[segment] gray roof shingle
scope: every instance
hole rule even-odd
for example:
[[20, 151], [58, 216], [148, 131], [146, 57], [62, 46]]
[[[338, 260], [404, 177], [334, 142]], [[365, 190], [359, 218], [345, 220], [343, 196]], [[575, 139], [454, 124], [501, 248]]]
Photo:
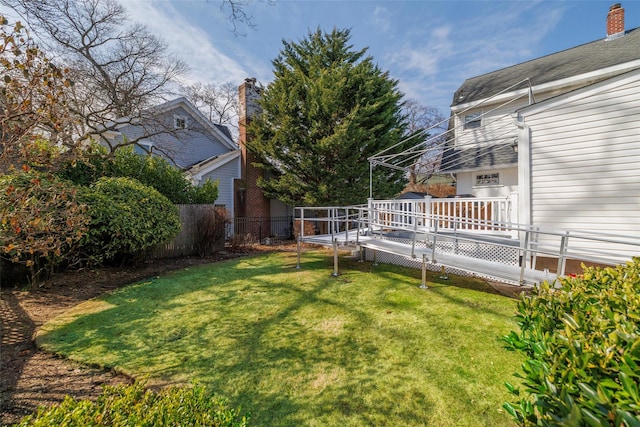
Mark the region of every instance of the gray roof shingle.
[[490, 146], [478, 146], [462, 148], [448, 147], [444, 150], [442, 165], [439, 172], [452, 173], [467, 170], [473, 170], [490, 169], [497, 166], [512, 166], [517, 165], [518, 155], [510, 144], [501, 144]]
[[532, 85], [539, 85], [586, 73], [640, 59], [640, 27], [625, 31], [625, 36], [609, 40], [602, 39], [532, 60], [465, 80], [454, 96], [451, 107], [458, 105], [487, 98], [529, 77]]

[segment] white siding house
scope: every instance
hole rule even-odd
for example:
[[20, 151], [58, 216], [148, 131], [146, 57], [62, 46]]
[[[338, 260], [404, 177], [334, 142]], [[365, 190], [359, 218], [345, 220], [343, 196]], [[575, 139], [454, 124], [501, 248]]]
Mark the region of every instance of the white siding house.
[[522, 160], [519, 164], [522, 175], [529, 174], [530, 185], [520, 187], [519, 192], [528, 205], [531, 224], [547, 225], [563, 229], [602, 231], [623, 235], [640, 235], [640, 68], [627, 73], [545, 101], [520, 110]]
[[184, 96], [154, 107], [149, 113], [148, 123], [132, 124], [128, 123], [118, 127], [118, 131], [111, 136], [113, 139], [136, 141], [136, 151], [142, 155], [161, 156], [180, 169], [196, 184], [201, 184], [208, 179], [218, 182], [218, 198], [214, 203], [219, 206], [224, 206], [232, 215], [234, 211], [234, 179], [240, 178], [240, 148], [231, 140], [231, 135], [226, 127], [214, 124], [209, 120], [190, 102]]
[[[456, 176], [458, 194], [472, 194], [477, 197], [509, 197], [517, 192], [517, 217], [513, 221], [521, 224], [566, 230], [601, 232], [640, 237], [640, 28], [608, 34], [606, 38], [466, 80], [455, 93], [451, 109], [450, 135], [444, 149], [441, 171]], [[613, 5], [608, 14], [625, 12], [619, 5]]]
[[232, 215], [234, 211], [234, 180], [240, 176], [240, 150], [233, 150], [222, 155], [213, 157], [190, 167], [185, 171], [191, 178], [194, 183], [198, 185], [208, 180], [218, 182], [218, 198], [215, 202], [216, 206], [224, 207]]

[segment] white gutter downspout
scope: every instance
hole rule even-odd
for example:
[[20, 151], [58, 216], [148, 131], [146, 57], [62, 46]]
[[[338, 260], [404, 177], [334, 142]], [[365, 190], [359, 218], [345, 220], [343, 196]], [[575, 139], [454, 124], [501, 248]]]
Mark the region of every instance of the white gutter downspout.
[[519, 195], [518, 199], [518, 214], [517, 223], [527, 225], [531, 225], [532, 214], [531, 209], [531, 135], [530, 129], [525, 123], [524, 118], [518, 114], [513, 117], [514, 123], [518, 130], [517, 152], [518, 156], [518, 191]]

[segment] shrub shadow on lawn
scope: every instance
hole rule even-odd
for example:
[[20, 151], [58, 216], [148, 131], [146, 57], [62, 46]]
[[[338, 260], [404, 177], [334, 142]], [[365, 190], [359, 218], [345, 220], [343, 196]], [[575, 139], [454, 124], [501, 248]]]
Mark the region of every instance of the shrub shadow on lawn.
[[[465, 299], [439, 294], [439, 288], [432, 288], [429, 294], [417, 288], [415, 277], [399, 274], [396, 267], [375, 267], [368, 273], [349, 271], [349, 261], [340, 277], [331, 277], [332, 262], [322, 251], [304, 254], [303, 268], [296, 269], [296, 254], [271, 254], [192, 268], [125, 288], [92, 303], [93, 307], [81, 306], [42, 329], [37, 341], [46, 348], [80, 361], [102, 364], [137, 377], [148, 376], [150, 384], [188, 384], [193, 378], [216, 394], [227, 397], [231, 405], [251, 412], [255, 425], [334, 425], [346, 420], [355, 425], [425, 424], [430, 421], [436, 400], [469, 401], [474, 397], [457, 377], [435, 380], [443, 366], [423, 354], [423, 350], [432, 351], [445, 345], [446, 334], [438, 333], [428, 345], [421, 341], [423, 333], [415, 327], [445, 331], [450, 327], [446, 320], [428, 312], [430, 297], [446, 298], [463, 310], [472, 309]], [[424, 382], [432, 382], [439, 395], [424, 391]], [[425, 313], [430, 316], [425, 324], [415, 324]], [[418, 375], [423, 383], [414, 381]]]

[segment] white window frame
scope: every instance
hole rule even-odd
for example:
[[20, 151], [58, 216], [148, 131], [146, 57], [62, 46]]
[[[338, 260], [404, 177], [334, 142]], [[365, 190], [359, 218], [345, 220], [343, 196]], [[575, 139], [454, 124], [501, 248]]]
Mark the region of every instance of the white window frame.
[[490, 172], [488, 173], [475, 174], [474, 183], [474, 187], [483, 187], [500, 185], [500, 172]]
[[186, 116], [178, 115], [174, 115], [174, 120], [173, 125], [174, 123], [174, 129], [179, 130], [187, 129], [188, 127], [188, 121]]
[[463, 116], [463, 128], [466, 132], [466, 130], [473, 130], [482, 127], [482, 111], [477, 111], [479, 112], [468, 113]]

